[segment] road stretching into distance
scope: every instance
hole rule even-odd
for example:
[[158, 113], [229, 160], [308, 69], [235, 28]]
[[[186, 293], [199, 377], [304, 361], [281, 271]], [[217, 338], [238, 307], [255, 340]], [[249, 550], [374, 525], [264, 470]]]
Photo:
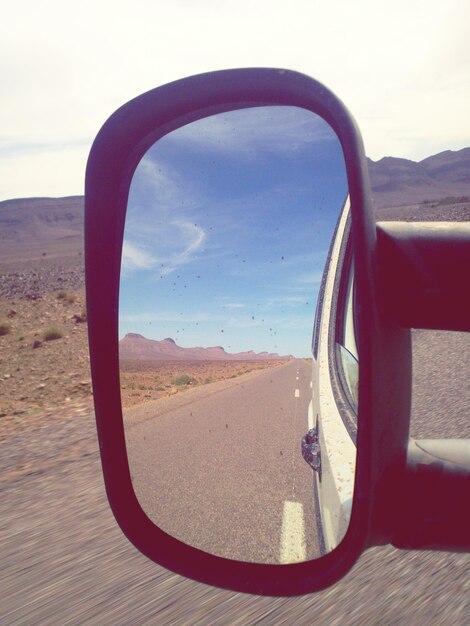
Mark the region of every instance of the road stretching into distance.
[[126, 422], [126, 436], [132, 479], [139, 500], [147, 515], [167, 532], [187, 543], [219, 556], [246, 561], [280, 563], [301, 561], [319, 556], [313, 506], [312, 471], [300, 455], [300, 438], [308, 431], [307, 416], [310, 397], [311, 365], [299, 359], [241, 380], [232, 379], [232, 386], [219, 390], [217, 383], [207, 387], [217, 390], [209, 395], [201, 395], [198, 388], [179, 397], [187, 403], [154, 416], [151, 408], [162, 403], [151, 403], [146, 407], [147, 419], [132, 424], [132, 418]]
[[[104, 493], [93, 413], [85, 413], [70, 419], [45, 420], [24, 431], [3, 437], [0, 464], [0, 622], [2, 626], [47, 625], [137, 626], [142, 625], [285, 625], [301, 624], [342, 625], [468, 625], [470, 613], [469, 555], [440, 552], [401, 551], [388, 546], [369, 549], [346, 576], [332, 587], [321, 592], [296, 598], [276, 598], [253, 596], [212, 588], [178, 576], [147, 560], [123, 536], [112, 516]], [[414, 390], [412, 434], [421, 437], [469, 437], [469, 402], [468, 373], [470, 346], [468, 334], [424, 332], [414, 333]], [[175, 435], [184, 440], [184, 434], [175, 429]]]

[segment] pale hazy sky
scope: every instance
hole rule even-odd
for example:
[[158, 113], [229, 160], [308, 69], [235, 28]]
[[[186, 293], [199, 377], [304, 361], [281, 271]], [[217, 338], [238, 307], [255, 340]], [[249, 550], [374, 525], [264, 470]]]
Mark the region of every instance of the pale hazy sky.
[[466, 0], [354, 0], [317, 1], [313, 0], [83, 0], [79, 2], [51, 0], [17, 0], [3, 4], [0, 31], [0, 200], [16, 197], [82, 195], [86, 160], [92, 140], [106, 118], [125, 101], [160, 84], [192, 74], [223, 68], [258, 66], [281, 67], [304, 72], [327, 84], [347, 105], [362, 129], [367, 154], [376, 160], [388, 154], [417, 160], [446, 149], [459, 149], [470, 145], [470, 45], [468, 34], [470, 3]]

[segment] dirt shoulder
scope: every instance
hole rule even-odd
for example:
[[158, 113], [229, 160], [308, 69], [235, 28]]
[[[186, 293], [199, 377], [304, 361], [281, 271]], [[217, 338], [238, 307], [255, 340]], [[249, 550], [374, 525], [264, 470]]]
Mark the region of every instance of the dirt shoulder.
[[284, 364], [285, 360], [212, 361], [211, 361], [170, 361], [146, 361], [140, 362], [130, 361], [124, 361], [121, 371], [121, 395], [123, 407], [127, 408], [161, 399], [165, 397], [188, 392], [196, 387], [207, 386], [220, 381], [228, 381], [259, 372]]
[[[15, 298], [0, 299], [0, 329], [6, 334], [0, 334], [0, 438], [17, 431], [49, 424], [54, 420], [68, 419], [93, 409], [89, 361], [84, 289], [71, 291], [61, 290], [46, 294], [42, 289], [31, 293], [30, 286], [34, 276], [25, 272], [26, 279], [17, 283]], [[127, 408], [148, 403], [166, 397], [179, 396], [198, 387], [206, 387], [212, 384], [252, 375], [283, 363], [283, 361], [245, 361], [233, 362], [205, 361], [201, 362], [181, 361], [177, 363], [169, 362], [152, 362], [126, 363], [121, 375], [123, 407]], [[37, 286], [52, 285], [39, 281]], [[47, 274], [54, 281], [55, 274]]]
[[5, 334], [0, 335], [0, 424], [2, 428], [6, 423], [20, 425], [27, 419], [32, 421], [65, 405], [69, 411], [78, 404], [81, 408], [85, 400], [91, 406], [91, 382], [90, 377], [84, 292], [60, 292], [38, 295], [35, 299], [23, 298], [0, 300], [0, 327]]

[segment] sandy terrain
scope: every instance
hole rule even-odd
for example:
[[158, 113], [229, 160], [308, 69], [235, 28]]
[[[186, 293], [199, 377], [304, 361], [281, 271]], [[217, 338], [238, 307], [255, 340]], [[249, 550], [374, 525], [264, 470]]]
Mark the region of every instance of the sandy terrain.
[[[59, 407], [65, 407], [69, 410], [85, 401], [91, 404], [91, 385], [87, 344], [87, 328], [83, 292], [67, 293], [67, 298], [58, 298], [58, 293], [44, 294], [33, 300], [21, 298], [0, 301], [0, 325], [8, 324], [9, 333], [0, 337], [0, 413], [2, 428], [8, 423], [21, 424], [27, 419], [35, 419], [46, 413], [52, 413]], [[45, 333], [55, 328], [60, 336], [56, 339], [45, 340]]]
[[165, 361], [161, 362], [149, 361], [138, 362], [134, 361], [123, 361], [121, 371], [121, 393], [122, 403], [124, 408], [151, 401], [170, 395], [183, 392], [194, 387], [228, 379], [235, 378], [244, 374], [278, 366], [286, 362], [280, 359], [271, 361], [262, 360], [258, 361], [178, 361], [173, 362]]
[[[92, 407], [91, 382], [90, 378], [84, 291], [56, 291], [52, 293], [43, 293], [39, 290], [30, 293], [31, 277], [29, 272], [24, 282], [28, 285], [27, 293], [17, 293], [19, 297], [0, 300], [0, 325], [7, 325], [8, 333], [0, 336], [0, 426], [2, 434], [13, 429], [24, 429], [33, 421], [60, 419], [62, 415], [72, 416]], [[196, 386], [233, 378], [254, 371], [280, 365], [285, 361], [252, 361], [229, 362], [222, 361], [136, 362], [124, 362], [122, 377], [123, 407], [129, 407], [186, 391]], [[45, 341], [45, 334], [53, 328], [58, 330], [59, 338]]]

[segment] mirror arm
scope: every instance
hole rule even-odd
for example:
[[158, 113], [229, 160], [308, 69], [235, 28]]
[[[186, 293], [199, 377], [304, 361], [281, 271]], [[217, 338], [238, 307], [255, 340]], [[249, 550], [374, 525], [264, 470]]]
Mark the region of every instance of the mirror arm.
[[470, 331], [470, 300], [465, 286], [468, 279], [468, 269], [470, 265], [470, 222], [378, 222], [377, 227], [377, 237], [379, 268], [379, 282], [381, 290], [381, 303], [385, 314], [390, 316], [401, 326], [412, 328]]
[[406, 465], [402, 478], [396, 476], [393, 495], [394, 507], [388, 510], [396, 517], [393, 524], [395, 530], [391, 543], [397, 548], [460, 551], [470, 551], [470, 508], [469, 504], [470, 482], [470, 440], [409, 440]]

